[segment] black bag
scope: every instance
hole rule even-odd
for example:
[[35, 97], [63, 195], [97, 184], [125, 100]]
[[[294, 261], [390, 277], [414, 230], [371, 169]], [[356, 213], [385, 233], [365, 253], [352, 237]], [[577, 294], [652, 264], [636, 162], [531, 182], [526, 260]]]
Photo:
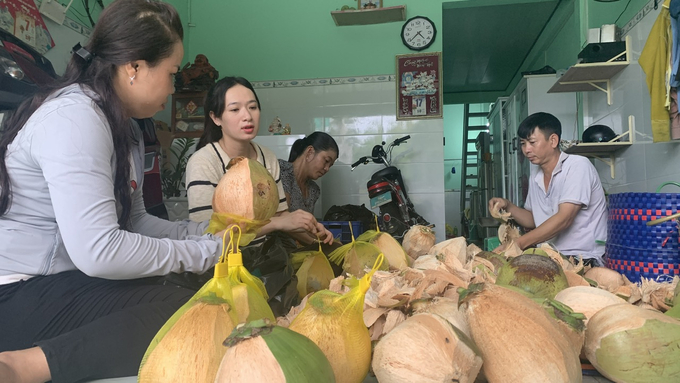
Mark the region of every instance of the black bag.
[[334, 205], [330, 207], [324, 216], [324, 221], [360, 221], [362, 224], [363, 231], [370, 230], [376, 230], [375, 214], [373, 212], [366, 208], [364, 204], [360, 205], [354, 205], [348, 204], [346, 205]]

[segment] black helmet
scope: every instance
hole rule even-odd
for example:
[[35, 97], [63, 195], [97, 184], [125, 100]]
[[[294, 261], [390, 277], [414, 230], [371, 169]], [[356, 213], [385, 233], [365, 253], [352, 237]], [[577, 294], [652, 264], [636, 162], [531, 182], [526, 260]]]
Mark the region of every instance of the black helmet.
[[616, 133], [609, 127], [605, 125], [592, 125], [585, 130], [582, 135], [582, 142], [588, 142], [593, 143], [606, 142], [610, 141], [616, 137]]

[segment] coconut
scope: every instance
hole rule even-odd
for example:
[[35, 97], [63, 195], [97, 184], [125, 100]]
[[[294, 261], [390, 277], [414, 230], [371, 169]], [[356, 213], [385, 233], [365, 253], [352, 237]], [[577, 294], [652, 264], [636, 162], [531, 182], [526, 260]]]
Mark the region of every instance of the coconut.
[[372, 363], [372, 367], [378, 381], [382, 383], [406, 383], [417, 382], [422, 383], [453, 382], [470, 383], [474, 382], [482, 365], [482, 360], [473, 341], [462, 331], [440, 316], [432, 313], [424, 312], [411, 316], [382, 338], [375, 347]]
[[605, 307], [591, 317], [586, 330], [585, 352], [588, 359], [602, 375], [616, 382], [641, 383], [680, 382], [680, 321], [658, 312], [648, 310], [626, 303]]
[[225, 341], [224, 345], [228, 347], [214, 379], [214, 383], [244, 383], [257, 382], [280, 383], [298, 383], [335, 382], [334, 374], [329, 362], [323, 353], [316, 344], [307, 338], [291, 330], [271, 324], [265, 320], [259, 320], [243, 325], [239, 325]]
[[356, 239], [358, 241], [363, 241], [371, 243], [377, 247], [384, 255], [389, 265], [389, 269], [394, 270], [401, 270], [409, 266], [409, 257], [402, 246], [388, 233], [377, 230], [367, 230]]
[[473, 339], [480, 351], [484, 362], [482, 367], [485, 377], [491, 382], [530, 382], [577, 383], [582, 381], [581, 365], [577, 353], [554, 319], [539, 305], [529, 298], [509, 289], [490, 284], [471, 285], [469, 289], [461, 294], [461, 307], [464, 311]]
[[329, 288], [331, 280], [335, 278], [333, 270], [326, 256], [321, 250], [320, 244], [317, 252], [304, 252], [312, 254], [306, 255], [296, 274], [298, 280], [297, 287], [300, 299], [311, 293]]
[[623, 286], [625, 282], [623, 275], [616, 271], [605, 267], [593, 267], [584, 273], [584, 277], [591, 280], [596, 282], [598, 287], [606, 290], [613, 293], [621, 286]]
[[163, 382], [181, 382], [212, 383], [226, 349], [222, 347], [222, 343], [232, 330], [235, 324], [229, 312], [231, 308], [216, 297], [200, 299], [181, 315], [143, 361], [139, 372], [138, 383]]
[[[329, 260], [341, 266], [345, 272], [358, 278], [366, 275], [366, 269], [371, 267], [382, 252], [378, 247], [371, 243], [352, 239], [352, 242], [342, 246], [333, 251], [329, 256]], [[380, 270], [389, 270], [389, 263], [383, 262], [380, 267]]]
[[457, 237], [443, 241], [436, 244], [429, 249], [428, 254], [436, 255], [446, 262], [446, 259], [450, 257], [454, 257], [458, 259], [462, 265], [468, 262], [467, 252], [468, 253], [466, 237]]
[[587, 280], [577, 273], [571, 270], [564, 270], [565, 275], [567, 278], [568, 283], [569, 287], [580, 286], [590, 286], [590, 285]]
[[372, 277], [384, 260], [384, 256], [380, 254], [371, 270], [359, 280], [353, 280], [353, 287], [343, 295], [327, 290], [318, 291], [309, 297], [304, 309], [293, 320], [288, 328], [307, 337], [319, 346], [331, 364], [337, 383], [359, 383], [367, 376], [371, 361], [371, 338], [364, 321], [363, 310], [367, 291], [370, 287]]
[[476, 256], [490, 261], [493, 266], [493, 272], [497, 275], [503, 265], [507, 264], [507, 259], [503, 256], [499, 254], [488, 251], [482, 251]]
[[616, 304], [626, 303], [626, 301], [619, 297], [605, 290], [589, 286], [575, 286], [564, 289], [555, 296], [556, 300], [568, 306], [576, 312], [583, 313], [586, 317], [586, 325], [590, 318], [600, 310], [606, 307]]
[[274, 179], [264, 166], [257, 161], [242, 157], [235, 157], [229, 161], [226, 172], [220, 180], [215, 190], [212, 203], [214, 212], [226, 214], [244, 218], [248, 220], [263, 221], [270, 219], [277, 211], [279, 203], [278, 189]]
[[496, 284], [501, 285], [508, 285], [520, 288], [540, 298], [554, 298], [558, 292], [568, 287], [567, 279], [560, 265], [550, 258], [546, 256], [533, 254], [523, 254], [514, 258], [510, 259], [506, 265], [502, 266], [498, 273]]
[[414, 260], [420, 256], [426, 254], [431, 247], [435, 244], [435, 233], [429, 227], [421, 225], [414, 225], [405, 234], [402, 241], [402, 245], [406, 253]]

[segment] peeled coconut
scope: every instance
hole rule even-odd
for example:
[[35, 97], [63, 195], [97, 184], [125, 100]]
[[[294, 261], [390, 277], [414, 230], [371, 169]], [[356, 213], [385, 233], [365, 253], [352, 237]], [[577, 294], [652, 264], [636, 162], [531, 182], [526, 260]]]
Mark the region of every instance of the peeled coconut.
[[582, 382], [582, 374], [580, 360], [569, 339], [564, 335], [557, 322], [539, 305], [529, 298], [509, 289], [491, 284], [472, 284], [466, 291], [461, 293], [460, 307], [464, 311], [474, 341], [480, 351], [483, 361], [482, 371], [489, 382], [532, 382], [575, 383]]
[[428, 250], [434, 245], [436, 240], [434, 231], [427, 226], [419, 225], [414, 225], [405, 234], [402, 241], [402, 245], [408, 256], [415, 260], [420, 256], [428, 253]]
[[560, 265], [550, 258], [546, 256], [534, 254], [523, 254], [509, 260], [507, 264], [503, 265], [500, 269], [496, 280], [496, 284], [501, 285], [510, 285], [524, 290], [532, 294], [538, 298], [554, 298], [558, 292], [568, 287], [568, 281]]
[[212, 203], [214, 212], [228, 214], [244, 218], [249, 220], [262, 221], [270, 219], [277, 211], [279, 203], [278, 190], [275, 181], [265, 167], [257, 161], [242, 157], [235, 157], [229, 161], [226, 172], [220, 180], [215, 190]]
[[565, 275], [567, 278], [568, 283], [570, 287], [579, 286], [592, 286], [588, 282], [587, 280], [577, 273], [572, 270], [564, 270]]
[[178, 319], [154, 347], [142, 363], [138, 378], [138, 383], [165, 382], [181, 382], [212, 383], [226, 349], [221, 344], [234, 328], [235, 324], [229, 313], [231, 309], [228, 303], [222, 302], [215, 296], [208, 299], [200, 300], [195, 303], [185, 312]]
[[597, 283], [597, 287], [601, 288], [613, 293], [620, 287], [624, 285], [625, 281], [622, 274], [614, 270], [604, 267], [593, 267], [587, 271], [584, 275], [585, 278], [595, 281]]
[[445, 261], [450, 257], [456, 257], [463, 265], [467, 263], [468, 259], [467, 255], [468, 253], [466, 237], [457, 237], [443, 241], [436, 244], [429, 249], [428, 254], [436, 255]]
[[380, 249], [388, 263], [391, 270], [401, 270], [409, 266], [409, 258], [403, 247], [389, 233], [372, 230], [368, 230], [361, 234], [356, 240], [359, 241], [363, 241], [371, 243]]
[[575, 312], [583, 313], [586, 317], [585, 322], [587, 323], [590, 318], [600, 310], [606, 307], [627, 302], [621, 298], [605, 290], [589, 286], [575, 286], [564, 289], [555, 296], [556, 300], [570, 307]]
[[585, 352], [588, 359], [600, 374], [615, 382], [638, 383], [663, 383], [680, 381], [680, 321], [655, 311], [648, 310], [626, 303], [606, 307], [595, 314], [590, 320], [586, 329]]
[[333, 370], [328, 360], [316, 344], [304, 336], [286, 328], [274, 325], [264, 320], [259, 320], [237, 327], [223, 344], [228, 347], [214, 379], [214, 383], [247, 383], [256, 382], [279, 383], [300, 383], [335, 382]]
[[382, 338], [375, 347], [372, 363], [372, 367], [378, 381], [382, 383], [409, 383], [413, 382], [426, 383], [451, 382], [471, 383], [475, 381], [482, 365], [482, 360], [473, 341], [462, 331], [454, 326], [440, 315], [424, 312], [411, 316]]
[[[369, 242], [354, 240], [353, 241], [334, 250], [328, 257], [330, 261], [342, 266], [343, 270], [347, 273], [358, 278], [362, 277], [366, 274], [366, 270], [371, 268], [375, 263], [377, 259], [382, 253], [380, 248]], [[379, 269], [385, 271], [389, 269], [389, 264], [383, 261]]]

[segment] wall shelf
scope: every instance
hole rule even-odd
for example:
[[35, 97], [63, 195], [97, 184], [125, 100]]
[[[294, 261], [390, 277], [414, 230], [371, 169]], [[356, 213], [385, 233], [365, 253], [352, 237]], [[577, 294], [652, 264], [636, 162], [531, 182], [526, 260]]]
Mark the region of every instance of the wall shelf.
[[[610, 60], [605, 62], [576, 64], [570, 67], [557, 81], [548, 91], [548, 93], [593, 91], [598, 90], [606, 92], [608, 105], [612, 105], [611, 94], [611, 79], [628, 65], [630, 61], [630, 36], [626, 36], [625, 41], [625, 51], [619, 54]], [[622, 57], [626, 60], [618, 61], [613, 61]]]
[[[577, 154], [598, 159], [606, 164], [610, 166], [610, 175], [613, 180], [615, 177], [615, 153], [624, 148], [631, 146], [634, 140], [634, 116], [630, 114], [628, 121], [629, 129], [608, 142], [596, 143], [579, 143], [564, 150], [567, 154]], [[625, 136], [628, 136], [628, 141], [617, 141]], [[609, 159], [601, 158], [608, 155]]]
[[406, 19], [406, 6], [403, 5], [398, 6], [361, 10], [331, 11], [331, 15], [337, 26], [360, 25], [364, 25], [403, 21]]

